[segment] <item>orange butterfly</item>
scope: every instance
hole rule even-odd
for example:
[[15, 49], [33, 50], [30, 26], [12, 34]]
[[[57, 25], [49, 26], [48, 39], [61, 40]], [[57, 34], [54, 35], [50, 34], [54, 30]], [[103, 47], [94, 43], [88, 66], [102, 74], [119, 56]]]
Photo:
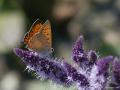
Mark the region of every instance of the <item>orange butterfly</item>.
[[32, 50], [38, 52], [42, 52], [47, 50], [47, 51], [51, 49], [52, 45], [52, 41], [51, 28], [50, 22], [48, 20], [43, 24], [41, 23], [39, 19], [37, 19], [33, 24], [31, 27], [30, 31], [24, 36], [24, 44], [26, 44], [26, 47], [30, 50]]

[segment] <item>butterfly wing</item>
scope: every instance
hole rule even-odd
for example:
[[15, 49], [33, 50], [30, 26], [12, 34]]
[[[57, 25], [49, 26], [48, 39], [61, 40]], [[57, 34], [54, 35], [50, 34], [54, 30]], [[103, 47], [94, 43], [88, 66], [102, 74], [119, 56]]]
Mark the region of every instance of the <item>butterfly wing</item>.
[[43, 25], [43, 27], [41, 32], [45, 37], [45, 38], [47, 41], [46, 45], [47, 44], [48, 44], [48, 48], [51, 48], [52, 46], [52, 38], [51, 25], [49, 20], [47, 20]]
[[24, 37], [24, 44], [30, 44], [28, 43], [31, 38], [32, 37], [37, 33], [41, 31], [43, 29], [41, 29], [43, 25], [42, 24], [38, 18], [33, 24], [30, 29], [30, 30]]
[[43, 24], [42, 28], [39, 33], [35, 34], [29, 41], [27, 46], [28, 48], [38, 52], [43, 52], [47, 50], [51, 49], [52, 44], [51, 37], [52, 39], [51, 34], [51, 26], [49, 21], [47, 21]]

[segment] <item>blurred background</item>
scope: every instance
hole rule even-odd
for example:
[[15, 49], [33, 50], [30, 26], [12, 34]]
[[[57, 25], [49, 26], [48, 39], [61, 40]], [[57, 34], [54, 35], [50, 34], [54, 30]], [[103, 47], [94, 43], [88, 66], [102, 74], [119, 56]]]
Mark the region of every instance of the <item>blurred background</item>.
[[71, 62], [71, 55], [72, 45], [79, 35], [84, 35], [85, 39], [84, 46], [86, 50], [92, 49], [96, 50], [99, 54], [101, 56], [112, 55], [116, 56], [120, 56], [120, 0], [0, 0], [0, 90], [57, 90], [75, 90], [74, 86], [70, 88], [65, 88], [61, 86], [57, 86], [50, 81], [45, 81], [37, 80], [32, 74], [25, 71], [25, 66], [20, 59], [14, 54], [12, 49], [16, 47], [24, 47], [22, 42], [21, 44], [21, 40], [22, 41], [25, 34], [30, 28], [33, 22], [38, 18], [42, 21], [44, 22], [48, 19], [50, 20], [52, 27], [53, 47], [55, 52], [55, 56], [62, 57], [64, 57], [67, 61]]

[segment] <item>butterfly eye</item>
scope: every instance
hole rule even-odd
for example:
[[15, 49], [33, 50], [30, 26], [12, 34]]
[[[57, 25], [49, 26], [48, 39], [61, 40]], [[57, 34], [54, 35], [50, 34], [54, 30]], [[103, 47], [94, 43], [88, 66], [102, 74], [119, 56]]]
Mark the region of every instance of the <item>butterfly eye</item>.
[[51, 52], [54, 52], [54, 48], [51, 48]]

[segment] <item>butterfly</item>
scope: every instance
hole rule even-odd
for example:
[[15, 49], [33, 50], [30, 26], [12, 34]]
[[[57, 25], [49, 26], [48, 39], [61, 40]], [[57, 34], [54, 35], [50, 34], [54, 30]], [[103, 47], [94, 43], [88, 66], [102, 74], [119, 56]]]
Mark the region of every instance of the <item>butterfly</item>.
[[44, 52], [48, 51], [52, 49], [52, 40], [51, 25], [49, 20], [48, 20], [44, 23], [42, 24], [38, 18], [33, 24], [31, 27], [29, 33], [28, 31], [24, 37], [24, 41], [23, 39], [24, 44], [26, 44], [26, 47], [30, 50], [32, 50], [38, 52]]

